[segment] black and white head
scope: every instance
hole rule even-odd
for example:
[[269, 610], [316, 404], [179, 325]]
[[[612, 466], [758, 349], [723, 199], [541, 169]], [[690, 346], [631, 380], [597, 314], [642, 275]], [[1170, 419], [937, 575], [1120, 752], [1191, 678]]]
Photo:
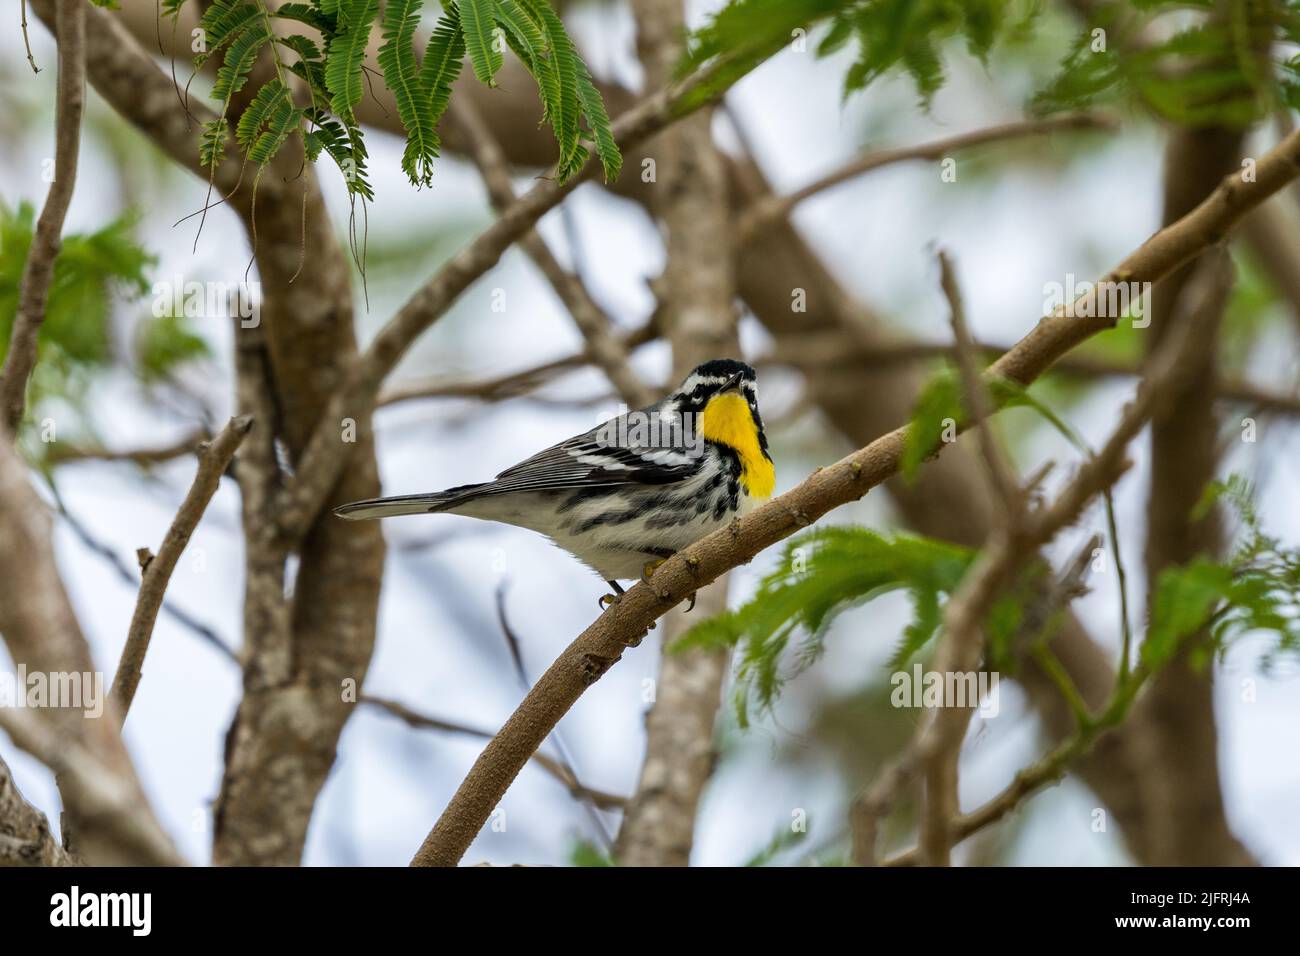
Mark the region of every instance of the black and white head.
[[698, 366], [685, 379], [669, 398], [679, 411], [702, 412], [712, 398], [726, 394], [739, 394], [758, 418], [756, 372], [751, 366], [733, 359], [715, 359]]
[[715, 359], [696, 367], [664, 402], [680, 416], [689, 417], [697, 423], [699, 432], [705, 439], [733, 447], [756, 445], [755, 452], [764, 458], [768, 457], [767, 444], [757, 400], [756, 372], [751, 366], [733, 359]]

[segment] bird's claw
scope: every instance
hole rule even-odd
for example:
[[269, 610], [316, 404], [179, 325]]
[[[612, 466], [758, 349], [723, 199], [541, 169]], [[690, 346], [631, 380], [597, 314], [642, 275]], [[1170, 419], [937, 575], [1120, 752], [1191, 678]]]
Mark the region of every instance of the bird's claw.
[[697, 592], [692, 592], [687, 599], [688, 603], [683, 613], [688, 613], [695, 608], [697, 597]]
[[602, 595], [598, 600], [599, 607], [602, 612], [620, 601], [621, 595], [613, 593]]

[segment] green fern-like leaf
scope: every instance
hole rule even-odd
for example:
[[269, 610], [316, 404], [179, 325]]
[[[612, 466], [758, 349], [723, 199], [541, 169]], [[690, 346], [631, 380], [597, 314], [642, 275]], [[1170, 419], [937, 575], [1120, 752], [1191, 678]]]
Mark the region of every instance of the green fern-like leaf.
[[273, 158], [302, 119], [303, 112], [295, 107], [289, 89], [278, 80], [271, 80], [264, 85], [242, 114], [235, 133], [236, 141], [245, 151], [249, 161], [259, 166], [265, 165]]
[[194, 57], [196, 67], [204, 65], [208, 59], [224, 50], [247, 29], [262, 22], [261, 14], [256, 5], [245, 0], [215, 0], [199, 20], [206, 44], [205, 49]]
[[200, 161], [203, 167], [208, 168], [214, 167], [220, 163], [224, 157], [226, 144], [229, 134], [229, 127], [227, 121], [223, 118], [216, 118], [204, 124], [202, 130], [200, 146]]
[[495, 13], [498, 23], [503, 29], [508, 42], [515, 53], [529, 68], [536, 75], [541, 61], [549, 57], [550, 48], [547, 40], [537, 22], [527, 15], [514, 0], [498, 0]]
[[456, 3], [448, 3], [427, 45], [420, 71], [420, 82], [430, 100], [430, 107], [435, 125], [440, 120], [450, 101], [453, 85], [460, 74], [465, 53], [465, 44]]
[[503, 54], [499, 48], [496, 35], [497, 9], [497, 0], [460, 0], [459, 6], [463, 32], [473, 71], [480, 81], [490, 86], [496, 86], [494, 76], [503, 66]]
[[602, 164], [606, 181], [611, 182], [618, 178], [622, 164], [622, 156], [613, 135], [611, 123], [602, 99], [594, 84], [585, 64], [578, 61], [578, 94], [583, 113], [590, 127], [596, 147], [597, 155]]
[[[748, 706], [751, 699], [762, 709], [770, 708], [786, 681], [813, 663], [822, 652], [824, 635], [831, 622], [844, 611], [890, 591], [905, 590], [912, 594], [918, 616], [906, 633], [895, 660], [905, 660], [933, 636], [938, 627], [939, 595], [952, 593], [959, 584], [975, 554], [967, 548], [920, 537], [901, 535], [890, 538], [862, 528], [832, 527], [805, 534], [787, 544], [777, 569], [764, 578], [753, 598], [742, 607], [695, 626], [675, 644], [673, 650], [738, 645], [737, 704], [742, 723], [748, 720]], [[804, 635], [791, 663], [787, 651], [797, 635]]]
[[354, 127], [347, 127], [321, 110], [308, 110], [307, 117], [315, 126], [303, 136], [308, 158], [318, 158], [322, 152], [330, 156], [343, 174], [349, 193], [367, 200], [373, 199], [373, 189], [367, 177], [366, 162], [368, 157], [360, 130]]
[[401, 164], [411, 183], [417, 186], [430, 185], [432, 178], [432, 163], [439, 153], [439, 139], [436, 131], [431, 98], [420, 77], [413, 46], [414, 35], [419, 23], [422, 0], [389, 0], [384, 14], [383, 27], [384, 42], [380, 47], [377, 58], [386, 84], [394, 95], [399, 117], [408, 136]]
[[335, 18], [324, 13], [317, 7], [307, 3], [291, 2], [280, 5], [276, 10], [272, 11], [272, 15], [278, 18], [300, 22], [320, 31], [324, 34], [332, 34], [335, 29]]
[[351, 123], [355, 106], [364, 94], [363, 64], [372, 24], [378, 14], [378, 0], [338, 0], [338, 31], [329, 41], [325, 69], [326, 85], [332, 96], [330, 109], [346, 123]]
[[222, 65], [219, 69], [212, 93], [212, 97], [227, 105], [232, 96], [243, 88], [259, 52], [272, 38], [261, 19], [242, 30], [231, 42], [225, 53]]
[[580, 142], [579, 118], [578, 67], [581, 61], [559, 17], [545, 0], [522, 0], [522, 6], [538, 26], [546, 40], [551, 52], [550, 60], [554, 70], [553, 99], [547, 117], [554, 130], [559, 147], [558, 174], [562, 182], [585, 163], [586, 153]]

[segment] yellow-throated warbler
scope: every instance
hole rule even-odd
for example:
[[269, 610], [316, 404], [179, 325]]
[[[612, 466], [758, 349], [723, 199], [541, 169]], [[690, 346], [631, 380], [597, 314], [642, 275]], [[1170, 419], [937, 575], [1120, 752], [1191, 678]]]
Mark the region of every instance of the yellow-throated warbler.
[[494, 481], [451, 488], [440, 492], [359, 501], [339, 507], [335, 513], [351, 520], [445, 511], [505, 523], [545, 534], [600, 574], [620, 594], [618, 580], [648, 576], [659, 563], [770, 497], [776, 479], [757, 403], [755, 372], [748, 364], [723, 358], [698, 366], [671, 395], [656, 404], [621, 415], [593, 429], [551, 447], [500, 473]]

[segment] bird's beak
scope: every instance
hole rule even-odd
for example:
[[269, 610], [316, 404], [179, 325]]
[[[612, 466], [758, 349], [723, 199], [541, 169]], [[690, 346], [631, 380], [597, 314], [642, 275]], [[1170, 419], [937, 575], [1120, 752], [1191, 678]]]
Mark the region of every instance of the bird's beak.
[[718, 394], [739, 390], [741, 382], [743, 377], [743, 373], [738, 372], [725, 382], [718, 390]]

